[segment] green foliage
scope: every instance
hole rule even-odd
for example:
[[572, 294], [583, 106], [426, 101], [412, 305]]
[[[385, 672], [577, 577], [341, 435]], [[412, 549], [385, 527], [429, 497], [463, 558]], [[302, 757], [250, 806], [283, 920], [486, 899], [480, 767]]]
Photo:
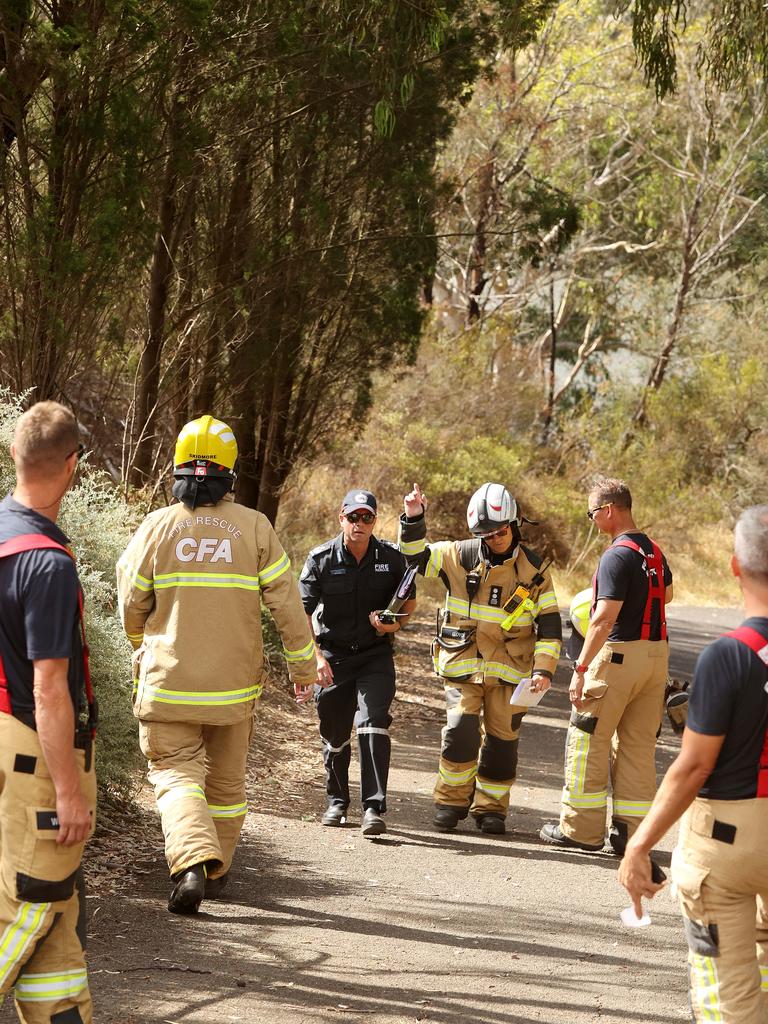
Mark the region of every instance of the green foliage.
[[[79, 472], [79, 481], [64, 499], [59, 524], [69, 538], [78, 560], [78, 572], [85, 594], [86, 631], [91, 654], [91, 666], [95, 692], [99, 705], [100, 723], [97, 741], [97, 774], [101, 799], [118, 800], [130, 798], [136, 786], [136, 770], [140, 762], [134, 719], [131, 712], [130, 647], [124, 636], [116, 614], [115, 564], [129, 538], [134, 517], [104, 475], [89, 469], [86, 462]], [[8, 450], [21, 404], [6, 392], [0, 391], [0, 486], [5, 494], [14, 484], [14, 473]]]

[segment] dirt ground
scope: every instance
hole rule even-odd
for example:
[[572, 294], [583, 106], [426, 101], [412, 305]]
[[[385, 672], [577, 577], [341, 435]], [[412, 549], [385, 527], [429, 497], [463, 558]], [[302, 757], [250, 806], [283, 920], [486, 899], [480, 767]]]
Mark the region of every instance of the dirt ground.
[[[651, 904], [652, 926], [641, 930], [624, 929], [617, 916], [629, 901], [616, 880], [616, 860], [608, 853], [589, 855], [551, 849], [537, 837], [542, 822], [557, 818], [568, 707], [564, 669], [544, 702], [528, 715], [522, 730], [519, 771], [505, 837], [485, 836], [465, 821], [454, 834], [440, 834], [431, 827], [432, 789], [443, 720], [442, 690], [431, 671], [428, 656], [431, 617], [423, 615], [398, 643], [399, 692], [395, 702], [387, 835], [373, 842], [360, 836], [360, 810], [352, 807], [351, 824], [343, 829], [322, 828], [318, 822], [324, 806], [321, 757], [314, 709], [298, 709], [287, 695], [275, 690], [261, 702], [249, 775], [250, 808], [225, 900], [205, 903], [196, 918], [175, 917], [165, 910], [169, 888], [161, 834], [150, 793], [142, 793], [143, 810], [133, 822], [112, 821], [102, 828], [88, 855], [89, 969], [98, 1024], [215, 1024], [230, 1021], [279, 1021], [284, 1024], [345, 1020], [393, 1024], [415, 1021], [520, 1024], [531, 1022], [671, 1022], [689, 1020], [685, 987], [685, 946], [675, 906], [666, 892]], [[677, 633], [685, 675], [702, 638], [690, 629], [716, 629], [694, 614], [696, 627], [680, 622]], [[659, 743], [660, 766], [665, 769], [677, 750], [677, 740], [666, 724]], [[9, 1004], [0, 1010], [0, 1022], [15, 1020]], [[669, 865], [670, 836], [659, 857]]]

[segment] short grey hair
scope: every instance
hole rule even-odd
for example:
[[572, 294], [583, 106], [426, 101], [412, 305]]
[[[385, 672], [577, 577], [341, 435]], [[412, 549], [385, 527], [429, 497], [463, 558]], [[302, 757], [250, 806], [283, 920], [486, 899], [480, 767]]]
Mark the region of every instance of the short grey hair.
[[736, 524], [734, 534], [734, 551], [741, 570], [750, 576], [758, 578], [764, 582], [768, 582], [768, 503], [747, 508], [741, 514]]

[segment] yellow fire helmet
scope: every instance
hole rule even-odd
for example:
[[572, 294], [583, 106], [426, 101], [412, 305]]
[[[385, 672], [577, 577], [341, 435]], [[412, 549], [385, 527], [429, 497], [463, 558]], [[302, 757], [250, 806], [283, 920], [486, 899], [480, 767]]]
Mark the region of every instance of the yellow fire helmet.
[[581, 637], [585, 637], [588, 628], [593, 597], [592, 587], [580, 591], [574, 596], [571, 602], [569, 612], [571, 621], [574, 627]]
[[207, 414], [186, 424], [178, 435], [174, 456], [174, 475], [203, 477], [214, 476], [234, 477], [238, 451], [237, 443], [233, 432], [225, 423]]

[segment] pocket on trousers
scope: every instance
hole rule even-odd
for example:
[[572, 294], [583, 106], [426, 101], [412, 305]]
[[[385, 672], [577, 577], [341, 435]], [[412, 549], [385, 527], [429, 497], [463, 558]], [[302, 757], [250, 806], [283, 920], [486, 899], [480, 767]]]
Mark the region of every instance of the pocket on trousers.
[[73, 894], [77, 872], [81, 861], [84, 842], [70, 846], [64, 846], [56, 842], [59, 832], [56, 808], [44, 807], [28, 807], [27, 812], [27, 826], [22, 848], [22, 856], [17, 866], [16, 881], [17, 898], [34, 902], [55, 902], [69, 899]]
[[673, 853], [671, 869], [672, 880], [686, 917], [693, 921], [706, 923], [706, 913], [701, 892], [703, 884], [710, 872], [709, 868], [690, 862], [678, 848]]

